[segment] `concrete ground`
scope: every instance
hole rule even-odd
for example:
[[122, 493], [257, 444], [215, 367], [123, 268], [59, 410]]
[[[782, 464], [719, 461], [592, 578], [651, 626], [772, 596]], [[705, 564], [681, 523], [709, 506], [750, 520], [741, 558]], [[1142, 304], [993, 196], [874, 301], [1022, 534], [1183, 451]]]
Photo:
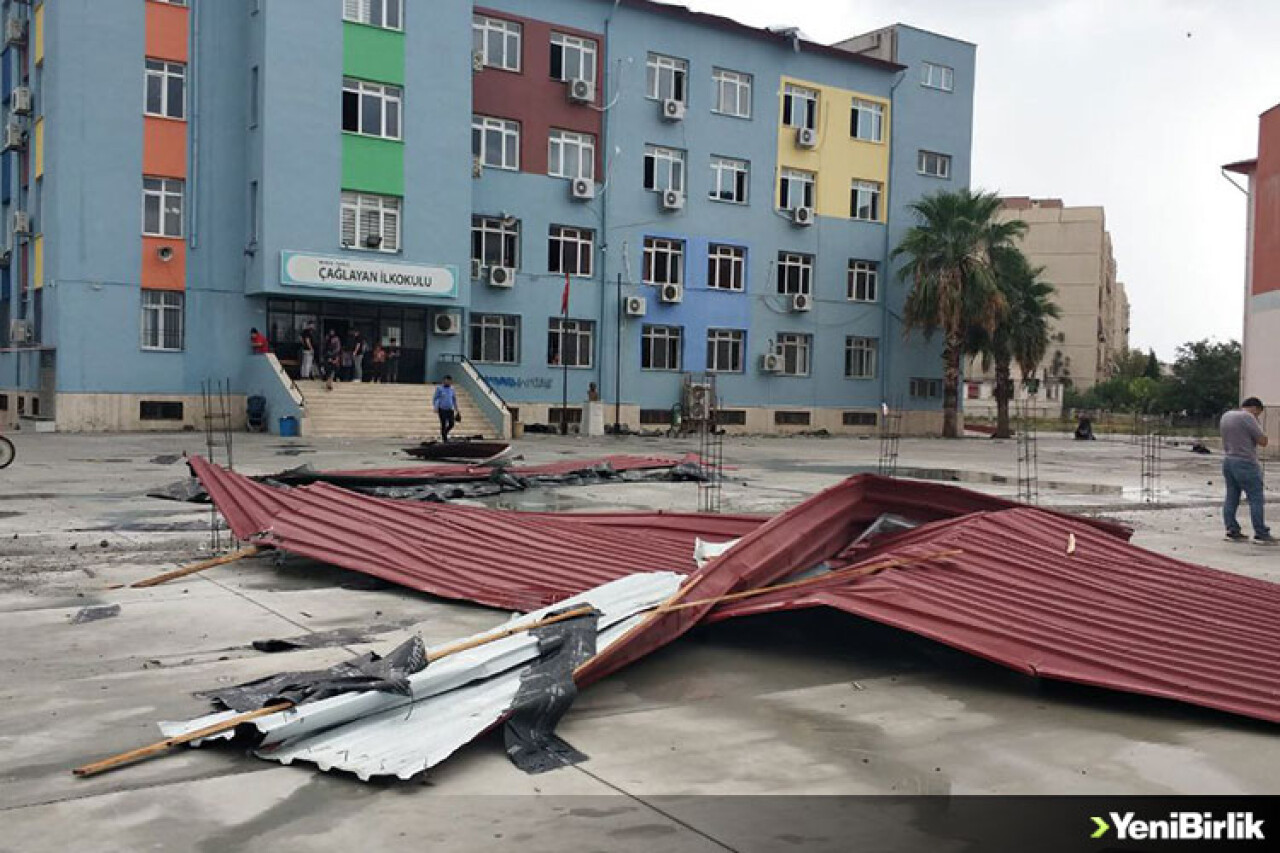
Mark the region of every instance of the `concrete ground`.
[[[348, 777], [260, 761], [229, 747], [187, 750], [91, 779], [72, 778], [71, 767], [158, 739], [156, 720], [192, 718], [208, 707], [191, 692], [280, 671], [327, 665], [355, 650], [383, 649], [415, 630], [431, 645], [488, 627], [507, 615], [476, 606], [446, 603], [354, 574], [300, 561], [247, 560], [153, 589], [108, 589], [196, 559], [208, 549], [210, 509], [147, 498], [143, 493], [186, 474], [178, 454], [204, 451], [200, 435], [35, 435], [14, 435], [19, 457], [0, 482], [0, 850], [89, 850], [382, 849], [440, 844], [469, 849], [766, 850], [802, 839], [760, 819], [717, 817], [710, 795], [1042, 793], [1280, 793], [1280, 731], [1271, 726], [1170, 703], [1057, 684], [1042, 684], [908, 634], [833, 613], [812, 612], [753, 618], [702, 629], [582, 693], [559, 732], [591, 760], [577, 767], [529, 777], [508, 764], [498, 739], [486, 737], [414, 783], [361, 784]], [[1135, 526], [1138, 545], [1225, 569], [1280, 582], [1280, 550], [1223, 542], [1218, 510], [1219, 458], [1165, 448], [1159, 506], [1141, 504], [1138, 447], [1118, 440], [1082, 444], [1042, 435], [1038, 443], [1041, 502], [1114, 517]], [[776, 512], [849, 474], [875, 468], [879, 441], [813, 438], [734, 438], [725, 443], [724, 511]], [[902, 440], [901, 470], [1010, 496], [1017, 494], [1014, 442]], [[319, 469], [408, 463], [392, 441], [293, 440], [238, 434], [234, 462], [244, 473], [266, 473], [305, 462]], [[530, 509], [697, 508], [696, 485], [647, 483], [561, 488], [503, 498], [501, 504]], [[573, 456], [694, 450], [695, 442], [652, 438], [600, 439], [535, 437], [518, 443], [530, 463]], [[252, 640], [336, 631], [327, 647], [277, 654], [254, 652]]]

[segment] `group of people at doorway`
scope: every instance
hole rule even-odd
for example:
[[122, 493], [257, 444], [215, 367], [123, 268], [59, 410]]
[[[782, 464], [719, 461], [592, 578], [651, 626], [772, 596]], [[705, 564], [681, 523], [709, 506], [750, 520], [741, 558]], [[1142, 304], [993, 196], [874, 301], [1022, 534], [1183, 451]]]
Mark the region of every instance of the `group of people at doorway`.
[[323, 378], [327, 389], [332, 389], [334, 382], [398, 382], [400, 351], [396, 338], [392, 337], [385, 346], [380, 342], [369, 345], [358, 330], [353, 330], [345, 341], [334, 329], [321, 341], [312, 324], [308, 323], [300, 335], [301, 345], [299, 379]]

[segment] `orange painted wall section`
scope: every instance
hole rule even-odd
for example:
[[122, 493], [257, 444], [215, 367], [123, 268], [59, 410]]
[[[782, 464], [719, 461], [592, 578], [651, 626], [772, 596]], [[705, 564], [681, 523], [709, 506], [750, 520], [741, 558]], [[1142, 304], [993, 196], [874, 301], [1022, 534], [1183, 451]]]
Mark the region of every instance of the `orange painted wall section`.
[[188, 124], [183, 121], [146, 116], [144, 120], [143, 171], [146, 175], [176, 178], [185, 178], [187, 174], [186, 163], [187, 132]]
[[186, 63], [188, 59], [188, 37], [189, 11], [187, 7], [150, 1], [146, 2], [146, 31], [145, 35], [146, 55], [150, 57]]
[[1262, 114], [1260, 122], [1258, 158], [1255, 176], [1255, 199], [1252, 294], [1257, 295], [1280, 290], [1280, 105]]
[[[180, 291], [185, 289], [186, 250], [186, 240], [145, 236], [142, 239], [142, 259], [141, 286], [145, 289], [174, 290]], [[173, 250], [173, 256], [167, 261], [161, 260], [158, 253], [161, 248], [166, 246]]]

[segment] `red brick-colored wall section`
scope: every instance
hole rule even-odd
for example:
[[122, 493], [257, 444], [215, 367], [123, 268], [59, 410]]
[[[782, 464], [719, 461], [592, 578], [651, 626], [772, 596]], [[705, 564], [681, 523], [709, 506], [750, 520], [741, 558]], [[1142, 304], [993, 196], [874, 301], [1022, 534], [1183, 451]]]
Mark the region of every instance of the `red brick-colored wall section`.
[[[187, 144], [188, 124], [185, 119], [143, 116], [143, 175], [187, 179]], [[190, 22], [189, 7], [147, 0], [145, 12], [145, 57], [188, 63], [188, 30]], [[144, 237], [142, 241], [142, 260], [140, 278], [142, 287], [150, 289], [185, 290], [187, 260], [185, 240], [181, 238]], [[186, 209], [184, 219], [189, 220], [191, 201], [189, 192], [184, 199]], [[161, 249], [168, 249], [167, 257], [161, 257]], [[191, 78], [188, 74], [188, 92]]]
[[[546, 175], [547, 169], [549, 131], [554, 128], [590, 134], [596, 138], [596, 180], [603, 179], [602, 125], [603, 35], [478, 7], [475, 13], [522, 24], [521, 71], [513, 72], [487, 67], [473, 76], [473, 109], [476, 114], [514, 120], [521, 124], [520, 167], [523, 172]], [[567, 98], [566, 83], [552, 78], [550, 71], [551, 36], [553, 32], [594, 40], [597, 44], [596, 63], [596, 101], [594, 106], [572, 103]]]
[[1252, 294], [1257, 295], [1273, 291], [1280, 291], [1280, 104], [1262, 115], [1260, 120], [1258, 157], [1255, 175], [1255, 196]]

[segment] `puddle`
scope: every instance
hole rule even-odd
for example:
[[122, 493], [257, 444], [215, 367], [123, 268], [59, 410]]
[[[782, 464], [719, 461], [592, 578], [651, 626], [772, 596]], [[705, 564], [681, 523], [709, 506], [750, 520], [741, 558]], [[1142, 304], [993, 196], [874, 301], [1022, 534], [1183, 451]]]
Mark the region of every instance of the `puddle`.
[[[899, 466], [896, 470], [896, 477], [946, 482], [1006, 485], [1016, 485], [1016, 478], [982, 471], [970, 471], [958, 469]], [[1039, 488], [1074, 494], [1123, 495], [1127, 492], [1124, 486], [1093, 483], [1054, 481], [1039, 479]], [[790, 465], [780, 464], [772, 467], [776, 470], [796, 471], [808, 473], [851, 475], [865, 473], [877, 473], [877, 465]]]
[[180, 454], [166, 454], [154, 457], [149, 461], [153, 464], [164, 465], [174, 464], [183, 458]]
[[0, 511], [0, 519], [10, 518], [17, 517], [23, 515], [23, 513], [15, 511]]
[[121, 607], [118, 603], [113, 605], [105, 606], [85, 607], [78, 611], [71, 619], [71, 624], [76, 625], [101, 620], [118, 616], [121, 611]]
[[36, 499], [51, 499], [61, 497], [66, 497], [53, 493], [23, 493], [17, 494], [0, 495], [0, 500], [13, 500]]

